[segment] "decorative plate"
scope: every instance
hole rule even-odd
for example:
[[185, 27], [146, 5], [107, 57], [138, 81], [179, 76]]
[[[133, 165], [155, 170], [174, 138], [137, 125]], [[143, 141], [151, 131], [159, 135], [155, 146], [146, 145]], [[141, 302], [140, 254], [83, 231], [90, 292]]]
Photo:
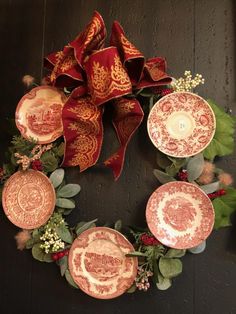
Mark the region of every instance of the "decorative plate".
[[211, 141], [214, 135], [216, 126], [215, 116], [213, 111], [208, 103], [204, 99], [197, 95], [189, 92], [174, 92], [163, 97], [154, 105], [150, 112], [147, 123], [148, 134], [153, 144], [162, 152], [170, 156], [183, 158], [195, 155], [202, 151]]
[[56, 198], [55, 195], [55, 190], [47, 176], [38, 171], [32, 170], [25, 171], [19, 171], [13, 174], [7, 181], [4, 186], [2, 197], [2, 205], [5, 213], [9, 220], [15, 225], [23, 229], [34, 229], [44, 224], [49, 218], [53, 212], [55, 205]]
[[27, 139], [34, 138], [40, 144], [51, 143], [63, 134], [63, 126], [61, 117], [62, 111], [66, 98], [64, 94], [57, 89], [53, 87], [47, 86], [42, 86], [32, 89], [28, 94], [24, 95], [18, 104], [16, 111], [15, 118], [17, 127], [21, 133], [21, 135]]
[[79, 287], [82, 290], [90, 296], [100, 299], [109, 299], [117, 297], [123, 294], [134, 282], [137, 272], [138, 263], [136, 258], [124, 256], [129, 252], [134, 251], [132, 244], [120, 233], [112, 229], [105, 227], [95, 227], [87, 230], [77, 237], [72, 244], [69, 254], [69, 270], [75, 282]]
[[146, 211], [146, 218], [149, 229], [161, 243], [167, 246], [178, 249], [183, 249], [195, 247], [204, 241], [211, 233], [214, 223], [214, 211], [212, 203], [208, 197], [200, 188], [193, 184], [184, 182], [171, 182], [163, 185], [156, 190], [151, 196], [148, 201]]

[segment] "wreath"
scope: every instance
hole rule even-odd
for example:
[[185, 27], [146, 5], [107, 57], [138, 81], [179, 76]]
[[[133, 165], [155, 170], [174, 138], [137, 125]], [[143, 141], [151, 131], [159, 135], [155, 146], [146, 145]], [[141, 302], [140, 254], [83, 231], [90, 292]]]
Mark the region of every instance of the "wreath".
[[[233, 180], [230, 174], [218, 168], [214, 162], [216, 157], [222, 157], [233, 153], [235, 118], [211, 100], [206, 101], [192, 91], [200, 84], [204, 84], [204, 79], [198, 74], [193, 78], [190, 71], [185, 71], [184, 76], [176, 80], [166, 73], [166, 60], [159, 57], [146, 60], [142, 54], [127, 38], [119, 22], [113, 22], [109, 48], [104, 48], [106, 29], [100, 13], [95, 12], [90, 23], [79, 36], [60, 51], [45, 57], [45, 67], [49, 70], [39, 86], [31, 75], [23, 76], [23, 82], [29, 89], [16, 108], [14, 137], [7, 152], [7, 159], [0, 170], [1, 194], [3, 210], [11, 222], [22, 229], [15, 235], [18, 250], [31, 249], [33, 258], [42, 262], [55, 262], [60, 268], [61, 276], [66, 278], [69, 284], [96, 298], [107, 299], [138, 290], [147, 291], [152, 283], [160, 290], [166, 290], [171, 286], [173, 278], [182, 272], [182, 257], [188, 252], [195, 254], [203, 252], [212, 229], [230, 226], [230, 217], [236, 207], [236, 191], [232, 186]], [[116, 180], [121, 176], [127, 146], [133, 134], [142, 122], [144, 112], [148, 112], [148, 132], [150, 139], [157, 148], [157, 168], [152, 171], [162, 185], [149, 198], [146, 211], [147, 229], [123, 225], [120, 219], [112, 225], [97, 226], [97, 219], [69, 225], [65, 219], [76, 207], [74, 198], [80, 191], [80, 185], [66, 183], [64, 167], [77, 166], [83, 171], [97, 163], [101, 150], [103, 135], [102, 115], [108, 106], [112, 107], [114, 116], [112, 120], [120, 145], [119, 149], [102, 164], [112, 170]]]

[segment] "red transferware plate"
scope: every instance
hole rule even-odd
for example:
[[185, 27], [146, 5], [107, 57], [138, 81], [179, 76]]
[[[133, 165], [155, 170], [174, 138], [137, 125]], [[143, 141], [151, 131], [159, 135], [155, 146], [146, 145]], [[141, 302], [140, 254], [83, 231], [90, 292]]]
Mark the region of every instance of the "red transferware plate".
[[117, 297], [123, 294], [133, 283], [137, 274], [137, 269], [138, 263], [136, 257], [126, 257], [127, 253], [134, 251], [132, 244], [120, 233], [112, 229], [105, 227], [95, 227], [85, 231], [74, 240], [69, 253], [69, 268], [71, 275], [78, 286], [82, 290], [87, 294], [98, 299], [109, 299]]
[[16, 125], [19, 130], [24, 138], [28, 139], [32, 138], [36, 140], [39, 144], [51, 143], [63, 134], [63, 127], [61, 115], [62, 113], [62, 109], [66, 100], [65, 95], [57, 89], [53, 87], [49, 86], [42, 86], [32, 89], [28, 94], [24, 95], [18, 104], [16, 111], [15, 117]]
[[215, 116], [213, 111], [208, 103], [204, 99], [197, 95], [189, 92], [175, 92], [161, 98], [153, 107], [150, 112], [147, 123], [148, 134], [153, 144], [162, 152], [170, 156], [183, 158], [195, 155], [205, 149], [209, 144], [214, 136], [216, 125]]
[[41, 226], [48, 221], [54, 210], [56, 197], [54, 188], [47, 176], [38, 171], [32, 170], [25, 171], [19, 171], [13, 174], [7, 181], [4, 186], [2, 197], [2, 203], [4, 211], [9, 220], [15, 225], [23, 229], [33, 229]]
[[151, 196], [148, 201], [146, 209], [146, 218], [149, 229], [158, 240], [163, 244], [169, 247], [179, 249], [183, 249], [195, 247], [204, 241], [211, 233], [214, 223], [214, 211], [212, 203], [206, 194], [196, 185], [189, 183], [187, 182], [173, 182], [167, 183], [158, 188]]

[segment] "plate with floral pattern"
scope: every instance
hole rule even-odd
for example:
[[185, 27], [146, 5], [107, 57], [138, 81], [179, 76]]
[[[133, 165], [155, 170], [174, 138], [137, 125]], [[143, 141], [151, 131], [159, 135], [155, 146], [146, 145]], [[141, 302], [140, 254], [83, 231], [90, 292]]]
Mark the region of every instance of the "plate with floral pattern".
[[160, 151], [169, 156], [182, 158], [196, 155], [207, 147], [211, 141], [214, 135], [216, 126], [216, 122], [214, 113], [209, 104], [201, 97], [193, 93], [187, 92], [174, 92], [163, 97], [154, 105], [150, 112], [147, 123], [148, 134], [152, 142]]
[[210, 234], [213, 228], [214, 222], [214, 209], [212, 203], [206, 194], [197, 186], [191, 183], [176, 181], [165, 184], [158, 188], [151, 196], [148, 201], [146, 209], [146, 218], [149, 229], [158, 240], [163, 244], [169, 247], [179, 249], [183, 249], [195, 247], [204, 241]]
[[33, 89], [22, 97], [16, 109], [15, 119], [17, 128], [18, 128], [24, 138], [28, 139], [32, 138], [38, 142], [36, 143], [42, 144], [51, 143], [59, 137], [63, 135], [62, 113], [62, 109], [66, 100], [66, 98], [64, 94], [56, 88], [49, 86], [41, 86]]
[[50, 217], [54, 211], [56, 199], [54, 187], [46, 175], [41, 172], [33, 170], [28, 170], [26, 171], [18, 171], [11, 176], [4, 185], [2, 196], [2, 203], [4, 211], [9, 220], [15, 225], [23, 229], [33, 229], [42, 226]]
[[137, 267], [138, 265], [136, 257], [126, 257], [127, 253], [134, 251], [132, 244], [120, 233], [115, 230], [105, 227], [95, 227], [85, 231], [74, 240], [69, 253], [69, 269], [72, 277], [81, 290], [83, 290], [86, 294], [99, 299], [109, 299], [117, 297], [124, 293], [133, 283], [137, 274]]

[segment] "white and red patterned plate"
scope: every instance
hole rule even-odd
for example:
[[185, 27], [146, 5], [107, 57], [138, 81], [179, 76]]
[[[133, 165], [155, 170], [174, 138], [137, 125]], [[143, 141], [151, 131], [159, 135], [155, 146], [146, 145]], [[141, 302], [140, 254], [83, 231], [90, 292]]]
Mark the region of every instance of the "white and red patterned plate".
[[164, 184], [156, 190], [154, 192], [149, 199], [146, 208], [146, 218], [149, 229], [158, 240], [163, 244], [169, 247], [179, 249], [183, 249], [195, 247], [205, 240], [211, 233], [214, 223], [214, 211], [212, 203], [206, 194], [197, 186], [190, 183], [177, 181]]
[[208, 103], [204, 99], [197, 95], [189, 92], [174, 92], [163, 97], [154, 105], [150, 112], [147, 123], [148, 134], [153, 144], [162, 152], [170, 156], [182, 158], [196, 155], [209, 145], [214, 135], [216, 126], [215, 116], [213, 111]]
[[2, 203], [4, 211], [9, 220], [15, 225], [23, 229], [33, 229], [42, 226], [51, 216], [54, 210], [56, 198], [54, 188], [47, 176], [38, 171], [32, 170], [25, 171], [19, 171], [13, 174], [7, 181], [4, 186], [2, 197]]
[[69, 253], [69, 270], [75, 282], [86, 294], [99, 299], [109, 299], [117, 297], [124, 293], [133, 283], [137, 274], [137, 269], [138, 263], [136, 257], [126, 257], [127, 253], [134, 251], [132, 244], [120, 233], [112, 229], [105, 227], [95, 227], [85, 231], [74, 240]]
[[16, 111], [15, 117], [16, 125], [23, 137], [27, 139], [34, 138], [40, 144], [51, 143], [63, 134], [63, 127], [61, 115], [62, 115], [62, 109], [66, 100], [65, 95], [57, 89], [53, 87], [49, 86], [42, 86], [32, 89], [28, 94], [24, 95], [18, 104]]

